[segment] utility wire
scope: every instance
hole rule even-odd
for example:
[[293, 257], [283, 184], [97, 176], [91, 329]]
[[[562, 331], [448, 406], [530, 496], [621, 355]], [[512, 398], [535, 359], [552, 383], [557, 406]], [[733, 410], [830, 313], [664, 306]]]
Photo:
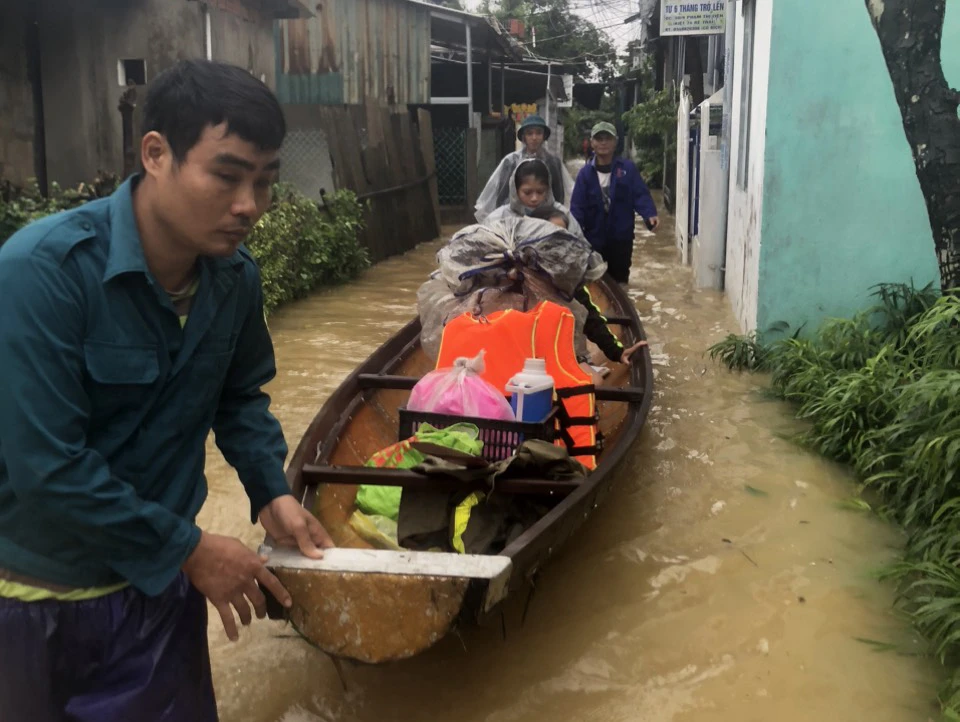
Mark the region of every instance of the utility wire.
[[[576, 31], [565, 33], [561, 35], [544, 38], [538, 38], [538, 42], [546, 42], [563, 38], [578, 34], [585, 29], [581, 28]], [[605, 30], [622, 25], [622, 23], [617, 23], [608, 26], [598, 27], [594, 27], [595, 30]], [[519, 43], [522, 45], [530, 45], [534, 41], [530, 41]]]

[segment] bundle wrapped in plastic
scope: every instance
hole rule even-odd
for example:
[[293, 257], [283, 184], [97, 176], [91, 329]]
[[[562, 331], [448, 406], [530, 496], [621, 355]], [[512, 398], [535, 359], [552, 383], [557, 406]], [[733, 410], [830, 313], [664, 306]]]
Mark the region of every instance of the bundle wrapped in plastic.
[[432, 358], [437, 358], [444, 325], [451, 319], [465, 312], [482, 315], [510, 309], [529, 311], [542, 301], [551, 301], [571, 309], [577, 321], [576, 352], [581, 356], [587, 355], [583, 329], [587, 314], [586, 309], [572, 298], [579, 286], [599, 279], [606, 272], [606, 264], [587, 242], [544, 220], [522, 217], [508, 217], [489, 224], [468, 226], [456, 234], [438, 254], [439, 269], [418, 291], [418, 303], [422, 327], [421, 340], [424, 351]]
[[462, 295], [481, 287], [495, 287], [501, 285], [506, 274], [513, 270], [538, 273], [546, 277], [560, 294], [569, 297], [583, 284], [599, 279], [606, 272], [606, 264], [587, 241], [547, 221], [528, 217], [508, 216], [487, 225], [471, 225], [458, 232], [438, 254], [437, 259], [441, 276], [454, 293]]

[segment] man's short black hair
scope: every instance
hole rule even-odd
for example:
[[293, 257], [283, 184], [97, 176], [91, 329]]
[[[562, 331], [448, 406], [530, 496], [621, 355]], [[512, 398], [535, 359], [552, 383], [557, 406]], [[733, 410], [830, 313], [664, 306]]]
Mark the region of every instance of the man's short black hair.
[[262, 82], [240, 67], [224, 63], [201, 60], [185, 60], [155, 77], [148, 90], [144, 109], [143, 134], [156, 131], [165, 137], [177, 162], [182, 162], [190, 149], [196, 145], [205, 129], [226, 122], [228, 134], [234, 134], [263, 150], [276, 150], [280, 148], [286, 133], [286, 125], [281, 106], [273, 92]]

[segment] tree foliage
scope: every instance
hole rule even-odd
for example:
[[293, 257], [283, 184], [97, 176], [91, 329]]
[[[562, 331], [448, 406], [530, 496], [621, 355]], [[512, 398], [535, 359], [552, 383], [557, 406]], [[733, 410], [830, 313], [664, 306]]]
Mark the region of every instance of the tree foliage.
[[600, 110], [591, 110], [575, 102], [573, 106], [565, 111], [563, 124], [564, 132], [564, 148], [567, 155], [572, 157], [581, 155], [583, 139], [589, 137], [590, 131], [595, 124], [602, 121], [615, 123], [617, 113], [615, 96], [608, 93], [602, 97]]
[[676, 136], [678, 106], [673, 88], [666, 88], [655, 94], [648, 100], [635, 106], [624, 114], [623, 120], [638, 155], [638, 165], [642, 175], [652, 185], [659, 186], [663, 185], [665, 158], [670, 165], [675, 166], [677, 149]]
[[322, 209], [312, 200], [304, 196], [289, 184], [278, 184], [274, 190], [274, 200], [246, 240], [246, 245], [256, 259], [261, 272], [265, 309], [268, 313], [281, 304], [307, 296], [314, 288], [342, 283], [355, 277], [369, 265], [368, 253], [358, 242], [358, 234], [363, 226], [363, 208], [352, 191], [340, 190], [326, 198], [326, 207]]
[[[496, 16], [503, 24], [512, 19], [522, 20], [527, 28], [526, 47], [538, 56], [546, 59], [559, 61], [576, 69], [576, 73], [585, 77], [595, 76], [606, 82], [616, 76], [618, 68], [618, 54], [609, 36], [587, 19], [575, 14], [569, 0], [484, 0], [480, 7], [482, 13]], [[537, 38], [537, 48], [532, 47], [531, 28], [536, 28]]]

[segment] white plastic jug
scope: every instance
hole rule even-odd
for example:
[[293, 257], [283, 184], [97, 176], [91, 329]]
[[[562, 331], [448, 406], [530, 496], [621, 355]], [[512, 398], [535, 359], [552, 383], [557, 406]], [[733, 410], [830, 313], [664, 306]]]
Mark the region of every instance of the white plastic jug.
[[532, 423], [542, 422], [550, 413], [553, 407], [554, 379], [546, 372], [546, 364], [544, 359], [526, 359], [522, 372], [513, 377], [506, 386], [506, 390], [511, 396], [511, 406], [518, 421]]

